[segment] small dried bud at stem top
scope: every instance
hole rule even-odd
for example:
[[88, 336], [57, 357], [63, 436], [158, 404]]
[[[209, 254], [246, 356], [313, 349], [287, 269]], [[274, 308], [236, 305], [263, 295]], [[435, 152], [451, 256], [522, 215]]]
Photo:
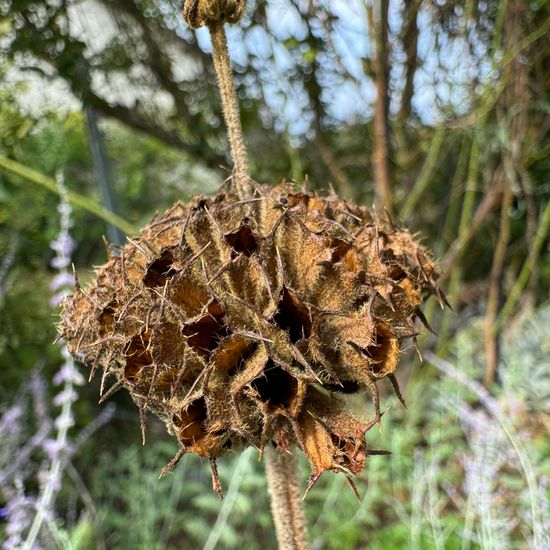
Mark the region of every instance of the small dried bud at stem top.
[[204, 25], [208, 26], [211, 36], [213, 61], [218, 79], [218, 83], [234, 166], [233, 174], [235, 187], [240, 198], [245, 199], [253, 195], [254, 189], [249, 177], [248, 155], [241, 127], [239, 107], [233, 79], [224, 26], [225, 22], [234, 23], [238, 22], [244, 12], [246, 4], [244, 0], [185, 0], [183, 10], [183, 17], [190, 27], [195, 29]]
[[183, 18], [191, 28], [196, 29], [205, 25], [210, 25], [216, 23], [222, 23], [227, 22], [232, 24], [238, 22], [241, 18], [244, 12], [246, 3], [244, 0], [185, 0], [183, 8]]

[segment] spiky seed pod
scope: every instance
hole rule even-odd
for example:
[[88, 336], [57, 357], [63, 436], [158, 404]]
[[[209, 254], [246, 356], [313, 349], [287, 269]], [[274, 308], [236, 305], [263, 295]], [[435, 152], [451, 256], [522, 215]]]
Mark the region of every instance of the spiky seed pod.
[[[262, 449], [270, 441], [283, 450], [296, 442], [307, 455], [313, 470], [310, 486], [324, 470], [360, 474], [369, 453], [363, 434], [380, 418], [376, 381], [388, 376], [400, 396], [394, 376], [402, 340], [415, 336], [414, 319], [426, 294], [441, 296], [435, 284], [436, 272], [427, 251], [406, 231], [375, 219], [366, 208], [346, 203], [333, 195], [324, 197], [285, 185], [273, 188], [258, 186], [253, 197], [242, 201], [231, 191], [197, 199], [190, 206], [176, 204], [98, 269], [96, 280], [88, 290], [79, 289], [65, 301], [59, 328], [71, 352], [115, 379], [106, 396], [123, 386], [128, 390], [142, 413], [149, 409], [161, 417], [183, 447], [171, 466], [187, 451], [214, 459], [246, 444]], [[369, 388], [377, 413], [368, 424], [350, 416], [341, 397], [347, 391]]]

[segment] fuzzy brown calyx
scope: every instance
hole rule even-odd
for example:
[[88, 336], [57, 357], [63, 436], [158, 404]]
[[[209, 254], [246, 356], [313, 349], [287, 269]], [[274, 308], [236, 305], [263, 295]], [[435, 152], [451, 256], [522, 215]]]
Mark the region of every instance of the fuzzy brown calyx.
[[[189, 451], [214, 460], [229, 451], [252, 445], [261, 450], [270, 443], [283, 450], [299, 444], [310, 461], [315, 481], [323, 471], [332, 470], [354, 476], [362, 471], [369, 452], [363, 435], [380, 417], [377, 382], [388, 376], [400, 396], [394, 377], [401, 341], [415, 336], [414, 320], [425, 295], [434, 294], [443, 299], [435, 283], [437, 272], [427, 252], [408, 232], [376, 218], [365, 208], [343, 202], [334, 195], [325, 197], [287, 185], [272, 188], [257, 186], [254, 196], [244, 201], [231, 191], [197, 199], [190, 205], [177, 204], [149, 225], [97, 271], [96, 281], [86, 290], [80, 288], [65, 301], [59, 328], [71, 352], [116, 381], [105, 395], [125, 386], [143, 414], [148, 409], [161, 417], [182, 448], [177, 457]], [[343, 398], [347, 391], [370, 390], [375, 407], [375, 417], [367, 424], [350, 414]]]
[[196, 29], [206, 25], [222, 24], [225, 22], [233, 24], [238, 22], [241, 18], [245, 10], [246, 4], [245, 0], [184, 0], [183, 10], [182, 14], [185, 21], [192, 29]]

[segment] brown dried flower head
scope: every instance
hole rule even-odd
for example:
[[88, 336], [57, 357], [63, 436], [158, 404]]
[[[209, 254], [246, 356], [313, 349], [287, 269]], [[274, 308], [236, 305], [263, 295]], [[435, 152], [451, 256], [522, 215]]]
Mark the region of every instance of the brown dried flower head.
[[233, 24], [238, 22], [241, 18], [245, 10], [246, 4], [245, 0], [184, 0], [183, 10], [182, 14], [185, 21], [192, 29], [196, 29], [206, 25], [225, 22]]
[[[71, 351], [103, 372], [103, 381], [110, 376], [116, 378], [104, 398], [123, 386], [129, 391], [144, 418], [145, 410], [155, 411], [182, 446], [169, 468], [187, 451], [211, 458], [211, 463], [226, 452], [251, 445], [261, 450], [269, 442], [284, 450], [297, 443], [309, 459], [313, 471], [310, 487], [325, 470], [343, 471], [348, 476], [362, 472], [369, 451], [363, 435], [380, 417], [377, 381], [387, 376], [402, 399], [394, 376], [402, 340], [415, 337], [414, 321], [425, 295], [433, 293], [444, 300], [435, 283], [436, 272], [427, 251], [406, 231], [377, 220], [366, 208], [346, 203], [332, 194], [326, 197], [285, 185], [272, 188], [258, 186], [252, 198], [242, 201], [231, 191], [197, 199], [190, 205], [177, 204], [149, 225], [97, 271], [97, 277], [89, 289], [79, 288], [65, 301], [59, 328]], [[341, 396], [364, 387], [370, 390], [377, 413], [369, 423], [350, 415]]]

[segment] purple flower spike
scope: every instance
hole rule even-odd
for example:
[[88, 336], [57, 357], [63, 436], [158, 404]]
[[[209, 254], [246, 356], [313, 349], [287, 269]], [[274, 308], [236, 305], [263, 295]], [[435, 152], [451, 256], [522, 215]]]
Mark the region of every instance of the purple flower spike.
[[84, 378], [76, 368], [72, 362], [66, 362], [61, 368], [53, 377], [53, 381], [55, 385], [60, 385], [65, 382], [69, 382], [75, 385], [83, 385], [85, 382]]
[[52, 308], [57, 308], [61, 303], [65, 297], [69, 295], [69, 291], [65, 290], [64, 290], [60, 292], [51, 297], [49, 303]]
[[62, 202], [58, 205], [57, 209], [59, 213], [63, 216], [69, 216], [72, 212], [72, 210], [70, 206], [67, 202]]
[[53, 240], [50, 244], [50, 248], [55, 251], [64, 256], [70, 256], [75, 248], [75, 241], [71, 236], [66, 233], [60, 233], [57, 238]]
[[55, 269], [61, 270], [69, 266], [71, 262], [70, 258], [67, 256], [68, 257], [62, 256], [57, 256], [50, 261], [50, 265]]
[[63, 287], [69, 287], [73, 288], [75, 282], [74, 275], [67, 272], [61, 272], [55, 276], [52, 280], [50, 284], [50, 289], [56, 291]]
[[21, 406], [15, 405], [7, 410], [0, 419], [0, 433], [7, 434], [11, 434], [19, 432], [19, 422], [23, 414], [23, 410]]
[[53, 400], [53, 404], [56, 406], [61, 406], [67, 402], [75, 402], [78, 396], [75, 390], [71, 388], [67, 388], [61, 392], [56, 395]]
[[58, 441], [53, 439], [47, 439], [42, 443], [42, 447], [48, 457], [50, 461], [53, 461], [57, 456], [60, 450], [60, 446]]
[[71, 414], [66, 416], [61, 416], [57, 418], [54, 422], [54, 424], [57, 430], [61, 431], [62, 430], [66, 430], [72, 427], [75, 423], [74, 419]]

